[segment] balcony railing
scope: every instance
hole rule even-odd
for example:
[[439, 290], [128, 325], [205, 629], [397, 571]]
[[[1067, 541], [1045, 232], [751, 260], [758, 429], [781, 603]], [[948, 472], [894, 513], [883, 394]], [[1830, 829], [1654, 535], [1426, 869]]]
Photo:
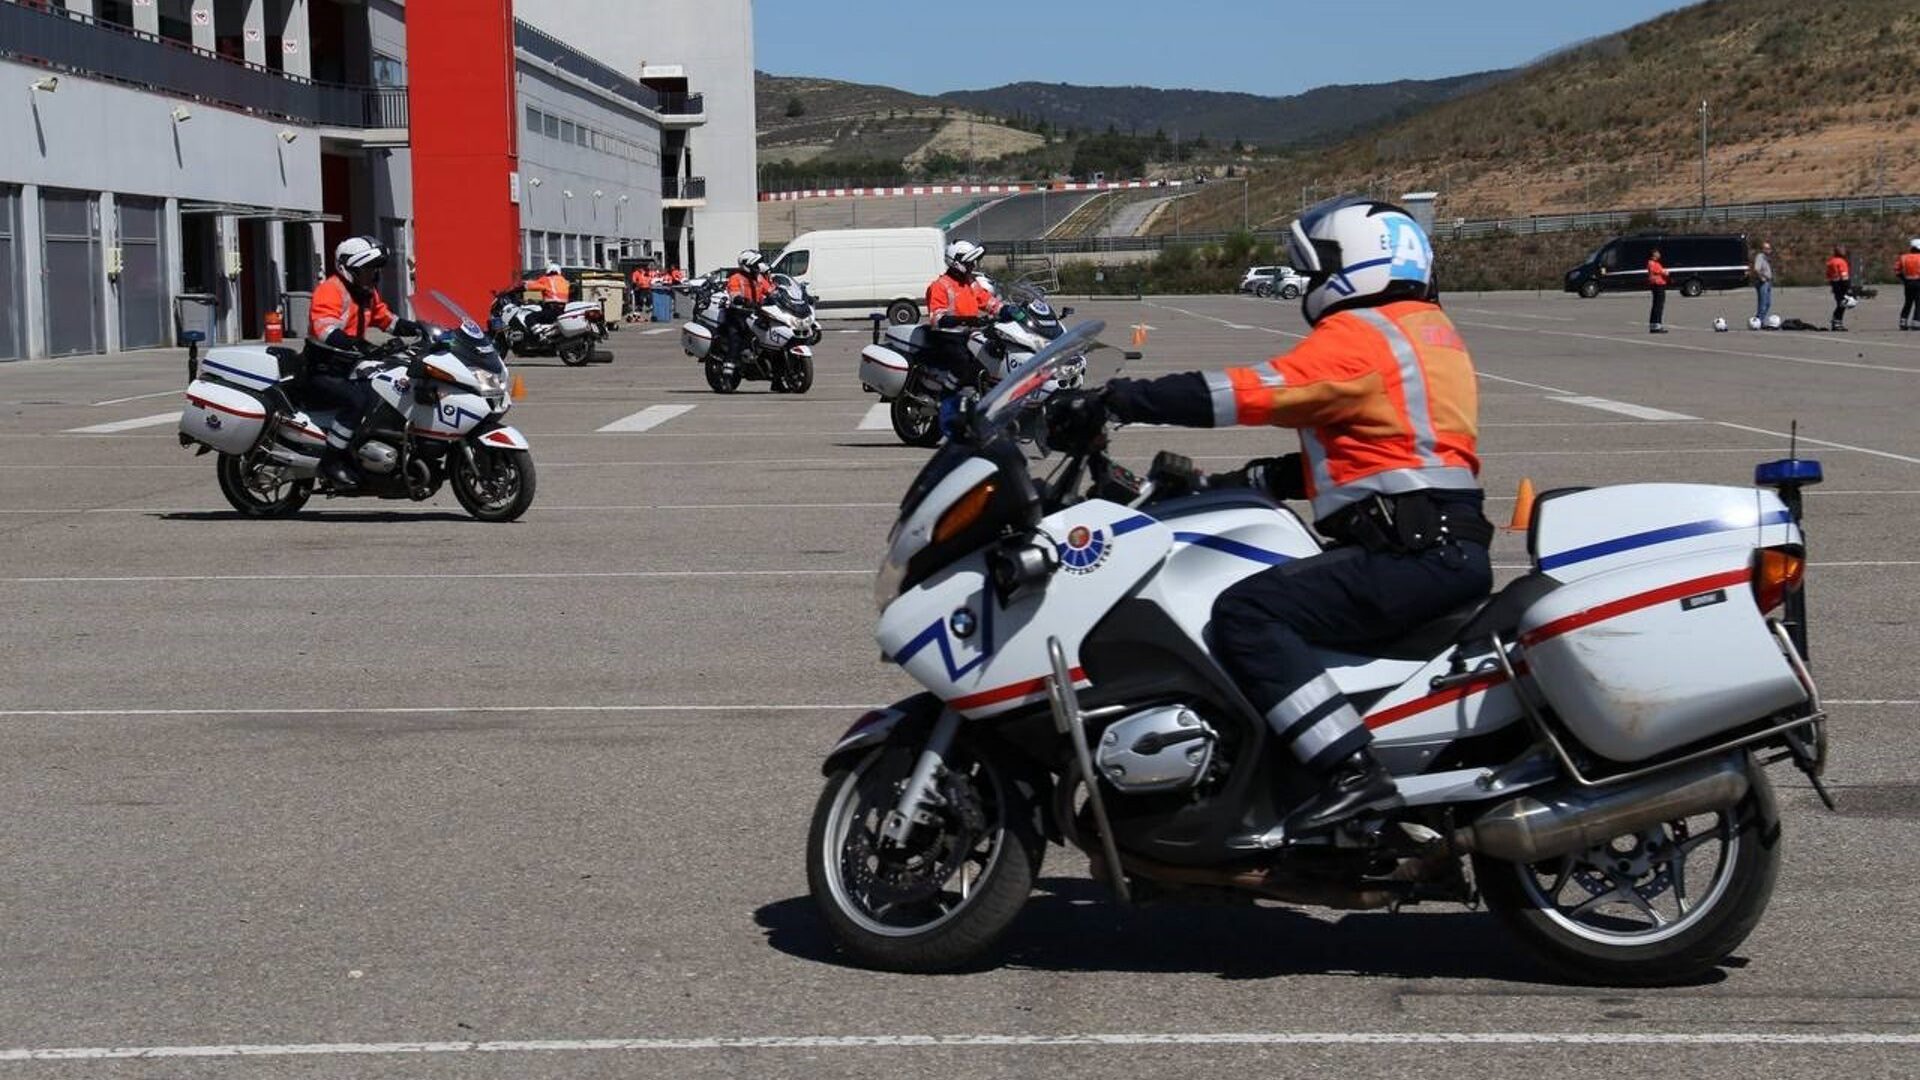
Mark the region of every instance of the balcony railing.
[[661, 196], [663, 200], [700, 200], [706, 198], [706, 178], [702, 176], [693, 177], [673, 177], [663, 178]]
[[661, 93], [581, 53], [555, 38], [523, 22], [515, 20], [515, 46], [554, 68], [626, 100], [639, 107], [661, 114], [681, 114], [698, 113], [704, 107], [700, 95]]
[[0, 55], [45, 67], [264, 115], [326, 126], [357, 128], [406, 128], [408, 121], [406, 87], [355, 86], [316, 82], [75, 13], [43, 10], [0, 0]]

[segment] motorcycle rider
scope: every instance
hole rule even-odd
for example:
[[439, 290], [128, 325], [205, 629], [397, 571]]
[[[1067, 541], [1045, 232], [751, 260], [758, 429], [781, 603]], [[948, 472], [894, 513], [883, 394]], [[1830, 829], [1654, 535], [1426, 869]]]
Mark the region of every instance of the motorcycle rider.
[[570, 299], [570, 285], [557, 262], [549, 262], [543, 275], [524, 282], [524, 288], [540, 291], [541, 297], [541, 312], [527, 318], [526, 325], [543, 339], [550, 335], [536, 328], [555, 325]]
[[1002, 303], [976, 270], [986, 251], [979, 245], [967, 240], [955, 240], [945, 248], [946, 271], [929, 283], [925, 299], [930, 346], [929, 358], [963, 386], [975, 384], [983, 370], [968, 348], [970, 329], [967, 321], [997, 313]]
[[377, 290], [380, 272], [390, 260], [389, 248], [371, 236], [355, 236], [337, 245], [334, 272], [317, 285], [312, 294], [303, 381], [309, 398], [316, 406], [337, 410], [327, 433], [328, 448], [321, 469], [336, 486], [349, 489], [359, 485], [352, 452], [370, 435], [375, 414], [375, 398], [360, 365], [375, 366], [364, 360], [366, 328], [370, 325], [397, 335], [419, 335], [423, 328], [412, 320], [396, 318]]
[[736, 358], [748, 336], [747, 321], [750, 312], [766, 302], [775, 289], [767, 271], [764, 258], [758, 250], [746, 249], [739, 252], [736, 269], [727, 277], [725, 289], [731, 299], [725, 310], [722, 329], [724, 355]]
[[1214, 604], [1211, 629], [1216, 655], [1302, 767], [1322, 778], [1322, 790], [1285, 817], [1285, 838], [1318, 831], [1400, 802], [1395, 783], [1370, 752], [1371, 737], [1360, 715], [1316, 658], [1312, 645], [1355, 647], [1392, 639], [1490, 592], [1492, 581], [1476, 444], [1477, 396], [1473, 363], [1454, 325], [1434, 301], [1431, 244], [1419, 225], [1398, 206], [1348, 195], [1310, 207], [1291, 225], [1290, 247], [1295, 266], [1311, 275], [1301, 304], [1312, 333], [1294, 349], [1259, 365], [1142, 380], [1116, 379], [1100, 390], [1057, 398], [1048, 418], [1069, 436], [1098, 431], [1103, 418], [1190, 426], [1271, 425], [1299, 429], [1303, 453], [1248, 463], [1238, 479], [1278, 498], [1310, 498], [1318, 531], [1336, 542], [1325, 553], [1258, 572], [1227, 589]]

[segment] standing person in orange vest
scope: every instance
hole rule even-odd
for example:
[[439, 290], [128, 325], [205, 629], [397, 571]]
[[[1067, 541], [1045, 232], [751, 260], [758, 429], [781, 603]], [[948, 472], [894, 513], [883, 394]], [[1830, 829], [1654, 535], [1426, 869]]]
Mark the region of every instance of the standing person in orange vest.
[[671, 313], [673, 318], [678, 318], [678, 302], [680, 294], [680, 287], [686, 278], [680, 267], [676, 264], [670, 267], [667, 273], [667, 280], [672, 293], [672, 309]]
[[1920, 330], [1920, 238], [1913, 238], [1910, 242], [1908, 251], [1900, 256], [1896, 264], [1896, 273], [1903, 287], [1904, 295], [1900, 321], [1900, 330]]
[[1652, 299], [1649, 320], [1650, 333], [1663, 334], [1668, 332], [1663, 323], [1664, 312], [1669, 275], [1661, 260], [1662, 252], [1656, 247], [1650, 252], [1646, 266], [1647, 277]]
[[[1432, 245], [1413, 218], [1397, 206], [1350, 195], [1311, 207], [1290, 228], [1292, 265], [1310, 275], [1301, 307], [1312, 332], [1291, 351], [1255, 366], [1113, 381], [1097, 391], [1056, 393], [1046, 417], [1052, 445], [1070, 445], [1111, 418], [1195, 427], [1270, 426], [1298, 429], [1302, 453], [1257, 460], [1211, 485], [1246, 484], [1274, 498], [1309, 498], [1318, 530], [1337, 544], [1320, 555], [1272, 566], [1232, 585], [1214, 603], [1211, 626], [1216, 655], [1288, 753], [1321, 780], [1320, 792], [1294, 807], [1282, 826], [1284, 839], [1310, 834], [1402, 802], [1395, 781], [1370, 752], [1371, 737], [1360, 714], [1322, 664], [1314, 649], [1391, 639], [1490, 592], [1492, 525], [1484, 518], [1477, 451], [1477, 392], [1474, 365], [1454, 325], [1434, 300]], [[1280, 842], [1272, 834], [1248, 839], [1249, 850]]]
[[1835, 245], [1833, 253], [1825, 263], [1826, 275], [1835, 303], [1831, 319], [1830, 330], [1838, 332], [1847, 330], [1844, 321], [1846, 311], [1851, 305], [1851, 272], [1847, 249], [1844, 245]]
[[631, 289], [630, 309], [644, 317], [649, 317], [650, 294], [653, 284], [653, 274], [647, 264], [643, 263], [635, 267], [630, 277]]

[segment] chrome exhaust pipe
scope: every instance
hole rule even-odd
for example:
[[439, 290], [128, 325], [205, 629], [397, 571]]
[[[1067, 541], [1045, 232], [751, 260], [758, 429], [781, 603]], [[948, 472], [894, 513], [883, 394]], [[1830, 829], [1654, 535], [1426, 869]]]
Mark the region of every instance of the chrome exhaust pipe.
[[1617, 837], [1672, 820], [1732, 807], [1745, 797], [1749, 788], [1746, 754], [1736, 753], [1659, 773], [1615, 788], [1583, 789], [1572, 785], [1518, 796], [1494, 807], [1454, 833], [1453, 842], [1458, 849], [1516, 863], [1532, 863], [1590, 849]]

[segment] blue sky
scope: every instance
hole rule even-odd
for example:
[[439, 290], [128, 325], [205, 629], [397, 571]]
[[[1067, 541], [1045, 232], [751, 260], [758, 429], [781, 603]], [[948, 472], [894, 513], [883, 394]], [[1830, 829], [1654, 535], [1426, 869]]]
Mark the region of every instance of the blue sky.
[[962, 0], [924, 5], [903, 0], [759, 0], [755, 5], [756, 67], [777, 74], [817, 76], [888, 85], [921, 93], [980, 88], [1025, 80], [1093, 85], [1143, 85], [1285, 95], [1332, 83], [1365, 83], [1443, 76], [1521, 64], [1569, 43], [1615, 31], [1687, 5], [1686, 0], [1613, 0], [1579, 4], [1558, 0], [1175, 0]]

